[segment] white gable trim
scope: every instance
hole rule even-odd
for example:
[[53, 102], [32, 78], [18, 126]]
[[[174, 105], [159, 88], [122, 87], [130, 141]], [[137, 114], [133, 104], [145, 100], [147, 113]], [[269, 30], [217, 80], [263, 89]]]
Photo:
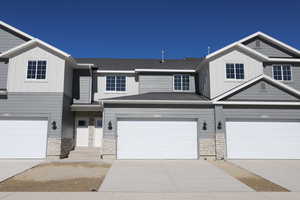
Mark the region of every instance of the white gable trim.
[[0, 58], [8, 58], [14, 54], [15, 53], [22, 50], [23, 49], [31, 46], [32, 45], [40, 45], [45, 47], [63, 56], [64, 57], [69, 58], [70, 56], [70, 54], [68, 54], [51, 45], [36, 38], [33, 39], [27, 42], [9, 50], [0, 54]]
[[[277, 81], [268, 76], [263, 74], [237, 87], [221, 95], [220, 95], [213, 99], [214, 104], [215, 103], [224, 98], [250, 85], [255, 82], [260, 80], [265, 79], [271, 82], [279, 87], [283, 88], [292, 93], [300, 96], [300, 92], [297, 90], [279, 81]], [[232, 103], [234, 103], [233, 101]]]
[[[244, 42], [248, 40], [257, 36], [261, 36], [261, 37], [266, 39], [274, 43], [287, 50], [291, 51], [296, 54], [300, 55], [300, 51], [268, 35], [261, 32], [257, 32], [255, 33], [250, 35], [220, 49], [206, 56], [206, 59], [209, 59], [227, 50], [236, 46], [238, 46], [246, 50], [251, 53], [253, 53], [259, 56], [264, 58], [268, 61], [275, 61], [274, 58], [269, 58], [254, 50], [242, 44]], [[292, 61], [292, 62], [297, 60], [299, 63], [300, 59], [281, 59], [278, 61], [288, 61], [286, 62]]]
[[215, 105], [274, 105], [278, 106], [282, 105], [281, 106], [285, 105], [292, 106], [300, 106], [300, 102], [262, 102], [252, 101], [254, 102], [250, 101], [234, 101], [230, 102], [224, 101], [220, 101], [212, 103]]
[[29, 39], [34, 39], [34, 37], [16, 28], [2, 21], [0, 21], [0, 25], [1, 25], [11, 30], [16, 33], [18, 33], [18, 34], [23, 36]]

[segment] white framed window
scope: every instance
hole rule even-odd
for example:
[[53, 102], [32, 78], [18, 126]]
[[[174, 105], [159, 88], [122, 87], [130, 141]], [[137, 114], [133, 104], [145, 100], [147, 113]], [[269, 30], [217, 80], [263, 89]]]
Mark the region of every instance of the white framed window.
[[28, 61], [27, 70], [27, 74], [26, 78], [30, 80], [44, 80], [46, 79], [47, 61], [43, 60], [30, 60]]
[[245, 78], [244, 65], [245, 64], [239, 63], [226, 63], [226, 79], [228, 79], [243, 80]]
[[176, 74], [176, 76], [175, 74], [173, 78], [174, 90], [177, 91], [185, 91], [189, 90], [189, 75], [187, 74], [181, 75], [183, 74]]
[[106, 91], [113, 92], [119, 92], [126, 91], [126, 76], [114, 76], [108, 75], [110, 76], [106, 76]]
[[277, 65], [273, 65], [272, 70], [273, 77], [275, 80], [286, 81], [290, 81], [292, 80], [292, 76], [291, 65], [285, 64], [284, 65], [276, 64]]

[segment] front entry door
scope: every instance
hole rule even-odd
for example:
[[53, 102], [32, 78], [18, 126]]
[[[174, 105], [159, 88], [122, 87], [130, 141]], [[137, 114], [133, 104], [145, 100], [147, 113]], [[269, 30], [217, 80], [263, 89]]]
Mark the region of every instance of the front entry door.
[[76, 119], [76, 146], [89, 146], [89, 126], [88, 128], [89, 119], [87, 118], [80, 118]]
[[102, 145], [103, 130], [102, 127], [102, 118], [95, 118], [95, 124], [94, 139], [94, 146], [97, 147], [101, 147]]

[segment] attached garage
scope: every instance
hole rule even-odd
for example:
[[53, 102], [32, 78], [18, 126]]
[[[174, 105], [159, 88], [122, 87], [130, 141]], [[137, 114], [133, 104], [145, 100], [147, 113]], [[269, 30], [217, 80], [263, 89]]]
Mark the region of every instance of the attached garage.
[[120, 159], [198, 159], [197, 125], [197, 121], [174, 121], [140, 120], [123, 120], [117, 122], [117, 132], [118, 136], [117, 145], [117, 158]]
[[227, 121], [226, 124], [226, 132], [227, 154], [227, 159], [300, 159], [300, 122], [276, 121], [252, 122], [254, 121]]
[[47, 120], [0, 120], [0, 159], [7, 158], [45, 158], [46, 154], [48, 122]]

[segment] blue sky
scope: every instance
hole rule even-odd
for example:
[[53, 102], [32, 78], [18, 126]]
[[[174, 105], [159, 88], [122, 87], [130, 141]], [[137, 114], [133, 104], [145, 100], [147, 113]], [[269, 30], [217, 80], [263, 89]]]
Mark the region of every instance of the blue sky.
[[10, 0], [1, 2], [1, 20], [14, 26], [69, 53], [74, 57], [109, 57], [132, 58], [159, 58], [161, 49], [165, 49], [167, 58], [201, 57], [207, 53], [207, 47], [210, 46], [213, 51], [257, 31], [262, 31], [299, 49], [300, 49], [300, 2], [295, 0], [276, 1], [250, 0], [246, 1], [216, 0], [203, 1], [199, 0], [169, 0], [119, 0], [76, 0], [22, 1]]

